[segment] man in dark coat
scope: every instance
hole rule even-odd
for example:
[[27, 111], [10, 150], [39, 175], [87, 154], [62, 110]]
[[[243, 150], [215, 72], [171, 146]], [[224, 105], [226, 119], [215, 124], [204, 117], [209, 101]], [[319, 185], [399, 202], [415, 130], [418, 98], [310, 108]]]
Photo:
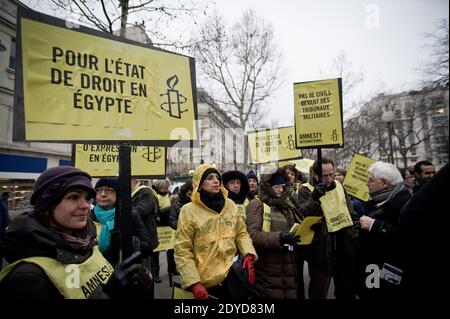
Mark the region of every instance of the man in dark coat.
[[399, 170], [393, 164], [382, 162], [377, 162], [369, 166], [368, 171], [369, 175], [368, 186], [371, 199], [368, 205], [368, 213], [360, 218], [361, 230], [359, 236], [360, 242], [359, 267], [360, 276], [359, 287], [359, 294], [360, 298], [386, 298], [384, 299], [394, 298], [398, 292], [398, 284], [385, 280], [380, 276], [374, 279], [373, 286], [368, 278], [371, 274], [367, 267], [372, 267], [376, 265], [380, 271], [384, 267], [391, 269], [400, 267], [398, 243], [399, 239], [399, 222], [400, 210], [411, 197], [411, 194], [405, 185]]
[[[158, 212], [157, 204], [150, 187], [145, 185], [141, 185], [141, 182], [135, 179], [132, 179], [132, 207], [139, 213], [147, 231], [151, 241], [151, 245], [150, 249], [153, 251], [159, 244], [157, 232], [157, 228], [156, 224], [159, 219]], [[156, 272], [154, 263], [151, 262], [151, 258], [147, 258], [147, 267], [150, 267], [153, 276]], [[154, 278], [156, 282], [160, 282], [160, 278]]]
[[418, 161], [414, 166], [415, 176], [416, 176], [415, 181], [415, 185], [413, 186], [413, 190], [414, 194], [416, 192], [434, 176], [435, 172], [435, 168], [433, 164], [431, 162], [427, 161]]
[[315, 161], [310, 171], [310, 182], [302, 185], [299, 191], [300, 212], [302, 216], [323, 216], [320, 222], [312, 226], [315, 232], [313, 242], [305, 247], [305, 258], [308, 263], [311, 280], [308, 291], [310, 299], [326, 299], [332, 277], [335, 282], [335, 298], [356, 298], [356, 278], [355, 273], [356, 269], [357, 241], [359, 223], [358, 216], [354, 213], [352, 205], [341, 184], [334, 181], [334, 162], [330, 159], [322, 158], [321, 164], [322, 180], [319, 180], [319, 162]]
[[445, 294], [441, 294], [442, 289], [446, 289], [445, 259], [444, 255], [447, 254], [448, 228], [447, 224], [448, 216], [448, 196], [450, 188], [449, 166], [448, 162], [433, 178], [420, 189], [402, 209], [400, 220], [400, 249], [402, 256], [402, 262], [403, 278], [401, 282], [402, 296], [409, 299], [428, 298], [435, 300], [440, 296], [444, 298]]

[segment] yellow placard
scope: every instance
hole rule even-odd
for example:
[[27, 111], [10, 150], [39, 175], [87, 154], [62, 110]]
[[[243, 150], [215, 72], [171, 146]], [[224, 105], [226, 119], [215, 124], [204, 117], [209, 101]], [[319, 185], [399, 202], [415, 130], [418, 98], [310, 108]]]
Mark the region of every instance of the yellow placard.
[[357, 154], [355, 154], [347, 170], [346, 176], [343, 182], [343, 186], [348, 194], [359, 199], [363, 201], [368, 201], [370, 198], [369, 191], [367, 186], [368, 178], [368, 174], [367, 169], [371, 164], [376, 162], [376, 160]]
[[157, 229], [158, 237], [160, 245], [154, 250], [154, 252], [167, 250], [172, 249], [173, 249], [174, 245], [175, 234], [175, 230], [168, 226], [158, 226]]
[[[93, 144], [75, 144], [74, 149], [74, 166], [89, 173], [92, 177], [100, 177], [119, 176], [119, 167], [118, 163], [119, 157], [119, 146], [115, 145]], [[131, 146], [131, 175], [136, 177], [159, 178], [165, 178], [166, 172], [166, 151], [165, 147], [147, 146]]]
[[265, 163], [297, 158], [302, 156], [301, 150], [295, 148], [295, 133], [294, 126], [286, 127], [273, 129], [269, 129], [258, 131], [248, 133], [248, 144], [253, 165], [254, 164]]
[[173, 291], [173, 299], [195, 299], [195, 298], [192, 292], [188, 291], [189, 290], [182, 289], [180, 284], [175, 284], [174, 282]]
[[296, 235], [300, 235], [300, 241], [299, 245], [310, 245], [314, 237], [314, 232], [310, 227], [314, 224], [318, 223], [321, 220], [322, 216], [308, 216], [300, 223], [302, 224], [296, 224], [291, 228], [291, 232], [295, 233]]
[[73, 29], [57, 26], [62, 21], [45, 16], [45, 23], [37, 20], [40, 15], [22, 13], [19, 30], [21, 42], [18, 47], [21, 58], [19, 62], [22, 66], [19, 99], [23, 96], [23, 109], [25, 120], [25, 139], [31, 141], [72, 141], [76, 142], [91, 141], [125, 141], [137, 144], [142, 141], [155, 141], [154, 145], [169, 145], [181, 140], [197, 140], [196, 124], [197, 108], [194, 96], [195, 86], [195, 64], [193, 58], [131, 42], [83, 27]]
[[287, 161], [283, 161], [279, 162], [279, 166], [283, 166], [289, 164], [295, 165], [295, 168], [300, 171], [300, 172], [309, 174], [309, 168], [313, 165], [314, 161], [314, 160], [306, 158], [302, 158], [304, 159], [291, 160]]
[[343, 141], [342, 101], [341, 82], [341, 78], [332, 79], [294, 84], [294, 101], [295, 125], [296, 147], [301, 148], [326, 147], [343, 147]]

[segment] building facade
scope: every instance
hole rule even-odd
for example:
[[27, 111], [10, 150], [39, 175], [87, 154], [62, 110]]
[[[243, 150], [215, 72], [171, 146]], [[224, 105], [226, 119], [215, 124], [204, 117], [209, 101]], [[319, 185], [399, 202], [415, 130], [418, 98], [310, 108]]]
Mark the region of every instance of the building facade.
[[7, 191], [11, 192], [10, 203], [10, 208], [14, 209], [18, 205], [29, 196], [34, 182], [41, 172], [50, 167], [70, 164], [71, 148], [71, 144], [40, 143], [13, 141], [13, 119], [14, 89], [16, 58], [16, 14], [18, 6], [24, 6], [19, 1], [9, 0], [2, 0], [0, 3], [0, 39], [3, 50], [0, 51], [0, 192]]
[[193, 148], [183, 147], [172, 147], [168, 149], [168, 174], [170, 178], [174, 178], [186, 176], [188, 172], [193, 170], [201, 163], [214, 163], [220, 171], [235, 170], [246, 170], [244, 154], [245, 150], [244, 146], [245, 132], [216, 104], [212, 100], [205, 90], [198, 88], [197, 93], [198, 117], [199, 141], [198, 145], [193, 145]]
[[433, 163], [439, 169], [448, 162], [449, 154], [449, 92], [445, 90], [418, 90], [389, 95], [381, 94], [362, 106], [357, 115], [350, 120], [352, 124], [346, 127], [349, 131], [346, 143], [352, 143], [356, 140], [362, 141], [359, 153], [375, 159], [393, 163], [400, 168], [414, 165], [417, 161], [427, 160]]

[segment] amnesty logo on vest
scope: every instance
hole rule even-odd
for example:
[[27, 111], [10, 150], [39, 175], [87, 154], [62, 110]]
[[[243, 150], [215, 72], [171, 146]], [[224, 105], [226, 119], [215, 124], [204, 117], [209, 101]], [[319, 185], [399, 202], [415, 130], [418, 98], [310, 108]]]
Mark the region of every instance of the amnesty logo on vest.
[[342, 89], [341, 78], [298, 83], [294, 83], [294, 103], [296, 147], [301, 148], [326, 147], [343, 147], [343, 125], [342, 102]]
[[64, 264], [52, 258], [39, 256], [35, 257], [31, 257], [19, 260], [9, 265], [0, 272], [0, 282], [19, 264], [24, 262], [34, 264], [38, 266], [44, 271], [48, 278], [59, 292], [65, 299], [82, 299], [87, 298], [101, 285], [106, 283], [114, 270], [107, 260], [103, 257], [97, 246], [93, 246], [93, 255], [81, 264]]
[[301, 150], [297, 149], [295, 145], [295, 133], [294, 126], [284, 127], [273, 129], [269, 129], [253, 132], [249, 132], [247, 136], [248, 140], [248, 144], [253, 165], [254, 164], [266, 163], [278, 161], [298, 158], [302, 157]]
[[156, 141], [151, 145], [171, 145], [180, 140], [196, 141], [197, 137], [196, 123], [197, 113], [195, 94], [195, 63], [193, 58], [127, 40], [81, 26], [77, 28], [68, 28], [64, 21], [19, 7], [18, 12], [18, 69], [16, 73], [16, 106], [18, 110], [14, 120], [23, 124], [15, 123], [15, 138], [30, 141], [70, 141], [74, 142], [103, 141], [114, 142], [125, 141], [136, 144], [143, 141]]

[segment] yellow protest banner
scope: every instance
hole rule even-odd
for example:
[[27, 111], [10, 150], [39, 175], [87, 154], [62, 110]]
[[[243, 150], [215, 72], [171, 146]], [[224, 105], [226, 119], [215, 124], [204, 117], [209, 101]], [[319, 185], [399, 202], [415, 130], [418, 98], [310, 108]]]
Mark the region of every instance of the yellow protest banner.
[[341, 78], [332, 79], [308, 82], [294, 83], [294, 107], [296, 146], [298, 148], [329, 147], [343, 147], [343, 123]]
[[[74, 166], [89, 173], [92, 177], [110, 177], [119, 175], [119, 146], [115, 145], [95, 144], [75, 144], [73, 147], [73, 158]], [[146, 178], [153, 178], [158, 179], [165, 178], [166, 172], [166, 151], [165, 147], [147, 146], [131, 146], [131, 175], [135, 177]]]
[[302, 158], [304, 159], [291, 160], [287, 161], [281, 161], [279, 162], [279, 166], [283, 166], [289, 164], [295, 165], [296, 169], [303, 173], [305, 173], [309, 174], [309, 168], [313, 165], [314, 161], [314, 160], [306, 158]]
[[175, 234], [175, 230], [168, 226], [158, 226], [157, 229], [158, 237], [160, 245], [154, 250], [154, 252], [167, 250], [172, 249], [173, 249], [174, 245]]
[[368, 174], [367, 169], [371, 164], [376, 162], [376, 160], [357, 154], [355, 154], [347, 170], [346, 176], [343, 182], [343, 185], [348, 194], [359, 199], [363, 201], [368, 201], [370, 198], [368, 187], [367, 188]]
[[[197, 137], [196, 121], [197, 115], [195, 73], [195, 63], [193, 58], [117, 37], [81, 26], [70, 29], [64, 21], [28, 10], [19, 8], [18, 23], [18, 61], [20, 65], [16, 74], [18, 82], [16, 104], [25, 121], [15, 134], [16, 139], [22, 138], [29, 141], [50, 141], [75, 142], [104, 141], [108, 144], [123, 142], [142, 145], [171, 145], [180, 140], [196, 141]], [[21, 118], [16, 114], [15, 120]]]
[[267, 129], [253, 132], [249, 132], [247, 136], [251, 159], [253, 164], [258, 164], [291, 159], [298, 158], [302, 156], [301, 150], [295, 148], [295, 133], [294, 126], [290, 126], [288, 127], [284, 127], [273, 129]]

